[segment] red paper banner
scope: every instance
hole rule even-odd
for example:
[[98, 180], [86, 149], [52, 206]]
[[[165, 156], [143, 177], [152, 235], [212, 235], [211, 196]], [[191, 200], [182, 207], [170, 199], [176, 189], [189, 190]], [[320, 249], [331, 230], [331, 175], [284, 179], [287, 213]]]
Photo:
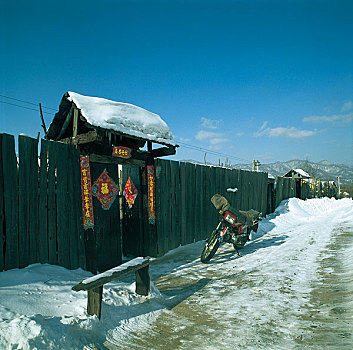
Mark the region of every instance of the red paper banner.
[[129, 159], [131, 156], [131, 149], [127, 147], [119, 146], [114, 146], [113, 149], [113, 156], [120, 157], [120, 158]]
[[134, 203], [138, 193], [138, 191], [136, 187], [130, 177], [129, 177], [126, 184], [124, 189], [123, 194], [127, 202], [130, 209], [131, 209]]
[[155, 170], [154, 166], [147, 166], [147, 177], [148, 197], [148, 215], [150, 224], [155, 224], [156, 217], [155, 198]]
[[93, 206], [92, 197], [91, 182], [90, 167], [89, 160], [89, 156], [80, 156], [81, 178], [81, 185], [82, 199], [83, 221], [83, 225], [84, 229], [94, 228], [94, 221]]
[[103, 209], [104, 209], [108, 210], [114, 201], [118, 192], [118, 188], [115, 184], [114, 182], [109, 176], [106, 170], [104, 170], [94, 184], [92, 188], [93, 195], [101, 202]]

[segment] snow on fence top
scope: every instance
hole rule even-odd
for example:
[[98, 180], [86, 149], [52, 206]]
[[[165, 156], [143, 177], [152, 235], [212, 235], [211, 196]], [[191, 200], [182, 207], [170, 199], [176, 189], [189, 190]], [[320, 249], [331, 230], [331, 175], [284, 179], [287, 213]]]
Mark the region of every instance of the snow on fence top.
[[82, 116], [86, 119], [88, 123], [94, 126], [109, 129], [129, 135], [152, 141], [159, 142], [172, 146], [176, 146], [175, 142], [168, 126], [159, 116], [142, 108], [131, 104], [113, 101], [104, 98], [84, 96], [74, 92], [68, 91], [68, 100], [73, 102], [81, 111]]

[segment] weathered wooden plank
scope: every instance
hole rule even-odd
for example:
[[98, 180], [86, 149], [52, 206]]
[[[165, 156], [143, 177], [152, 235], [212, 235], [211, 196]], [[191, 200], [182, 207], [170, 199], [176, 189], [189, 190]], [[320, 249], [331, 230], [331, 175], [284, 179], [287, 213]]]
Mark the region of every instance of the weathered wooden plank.
[[164, 161], [160, 159], [156, 159], [156, 191], [157, 211], [156, 216], [157, 214], [157, 246], [158, 256], [164, 255], [165, 251], [164, 245], [165, 235], [165, 209], [166, 211], [165, 204], [165, 170]]
[[197, 205], [200, 204], [196, 202], [198, 202], [199, 192], [198, 186], [196, 180], [196, 166], [194, 163], [192, 166], [192, 183], [191, 185], [193, 189], [192, 194], [192, 213], [191, 211], [192, 219], [192, 225], [193, 237], [192, 242], [198, 241], [197, 236], [198, 238], [197, 231], [198, 230], [197, 223], [197, 218], [199, 214], [197, 210]]
[[135, 291], [137, 294], [146, 296], [149, 294], [150, 288], [150, 280], [149, 269], [149, 265], [145, 266], [146, 267], [141, 268], [135, 272], [136, 276], [136, 284]]
[[242, 178], [242, 170], [238, 169], [237, 168], [238, 184], [237, 188], [238, 188], [236, 199], [237, 200], [236, 204], [237, 203], [235, 207], [240, 210], [242, 210], [243, 191]]
[[201, 208], [202, 204], [201, 199], [202, 186], [201, 171], [201, 166], [196, 164], [195, 169], [195, 200], [194, 205], [195, 227], [195, 241], [199, 241], [200, 240], [201, 232], [201, 224], [202, 220], [201, 215]]
[[207, 206], [209, 199], [207, 193], [207, 178], [206, 167], [202, 165], [203, 166], [200, 166], [201, 177], [201, 181], [200, 202], [201, 210], [200, 214], [201, 220], [201, 224], [200, 228], [201, 230], [199, 239], [202, 240], [208, 238], [209, 235], [208, 228]]
[[161, 160], [162, 171], [161, 174], [162, 178], [161, 180], [163, 191], [162, 199], [163, 199], [162, 213], [163, 227], [163, 231], [162, 233], [160, 242], [161, 246], [161, 250], [163, 254], [167, 252], [168, 250], [168, 241], [170, 232], [169, 221], [168, 219], [170, 214], [169, 193], [170, 190], [168, 186], [167, 172], [167, 168], [169, 164], [170, 163], [166, 160]]
[[[132, 155], [132, 159], [125, 159], [117, 157], [95, 154], [90, 154], [90, 159], [91, 161], [96, 163], [111, 164], [120, 164], [126, 166], [132, 166], [145, 167], [146, 165], [147, 155], [138, 153], [134, 150], [131, 151]], [[142, 158], [140, 159], [136, 158], [138, 157]]]
[[66, 118], [64, 122], [61, 130], [59, 134], [56, 139], [56, 140], [60, 140], [64, 134], [65, 134], [66, 130], [71, 122], [73, 114], [73, 110], [74, 108], [72, 105], [70, 109]]
[[[121, 243], [120, 238], [120, 213], [119, 202], [117, 198], [113, 202], [108, 210], [103, 209], [101, 204], [95, 196], [93, 199], [93, 207], [95, 219], [95, 225], [94, 232], [96, 240], [97, 267], [98, 271], [103, 271], [120, 264], [122, 260], [122, 254], [120, 248]], [[110, 177], [117, 186], [118, 182], [118, 170], [116, 165], [92, 163], [91, 169], [92, 173], [92, 186], [104, 170], [105, 169]], [[141, 188], [138, 188], [139, 184], [137, 185], [139, 192], [134, 206], [137, 211], [142, 206]], [[135, 244], [141, 242], [142, 233], [140, 230], [136, 232], [139, 236]]]
[[4, 210], [6, 243], [5, 260], [5, 270], [19, 267], [18, 234], [19, 236], [18, 223], [18, 173], [14, 138], [12, 135], [4, 134], [2, 136], [2, 153], [3, 175], [4, 173], [3, 184]]
[[137, 258], [103, 272], [94, 276], [88, 278], [84, 280], [76, 285], [72, 287], [72, 290], [76, 291], [93, 289], [101, 286], [114, 280], [125, 276], [147, 266], [155, 259], [148, 258], [138, 257]]
[[73, 119], [73, 130], [72, 134], [74, 138], [77, 136], [78, 132], [78, 113], [79, 115], [77, 108], [74, 108]]
[[218, 217], [216, 210], [211, 202], [211, 198], [215, 193], [214, 179], [213, 172], [213, 168], [212, 168], [208, 166], [205, 167], [206, 173], [207, 188], [206, 203], [207, 218], [208, 224], [208, 236], [206, 237], [210, 237], [209, 236], [216, 225], [216, 217]]
[[0, 134], [0, 271], [4, 271], [4, 243], [5, 237], [4, 226], [5, 222], [4, 211], [4, 185], [3, 178], [4, 180], [3, 166], [2, 145], [2, 134]]
[[164, 164], [165, 166], [165, 192], [166, 200], [165, 204], [166, 208], [166, 214], [164, 218], [165, 220], [165, 231], [164, 248], [165, 252], [169, 251], [173, 247], [172, 240], [173, 239], [172, 234], [172, 223], [171, 216], [172, 212], [171, 205], [171, 195], [172, 197], [171, 190], [171, 164], [169, 160], [165, 160]]
[[[147, 167], [142, 167], [144, 168], [140, 168], [141, 180], [142, 185], [143, 183], [142, 189], [143, 197], [143, 201], [142, 214], [144, 227], [143, 234], [143, 249], [140, 254], [145, 256], [147, 255], [157, 257], [157, 247], [156, 242], [157, 238], [156, 225], [149, 222], [148, 211], [149, 202], [148, 199], [148, 176]], [[154, 160], [150, 159], [146, 165], [154, 167]]]
[[56, 141], [55, 146], [57, 153], [57, 226], [57, 241], [58, 263], [59, 265], [69, 269], [71, 268], [70, 255], [71, 212], [71, 205], [69, 191], [70, 193], [69, 181], [70, 173], [69, 164], [67, 160], [70, 159], [70, 149], [68, 145], [57, 142]]
[[38, 144], [38, 140], [23, 135], [19, 135], [19, 140], [19, 243], [20, 267], [24, 267], [30, 264], [37, 262], [37, 244], [39, 227], [38, 216]]
[[87, 311], [88, 314], [94, 316], [92, 315], [96, 315], [100, 320], [101, 318], [101, 310], [103, 291], [103, 286], [101, 286], [96, 288], [88, 290]]
[[[141, 253], [143, 241], [143, 229], [142, 204], [142, 196], [141, 189], [139, 167], [131, 167], [123, 166], [122, 179], [123, 188], [124, 188], [129, 177], [135, 185], [138, 191], [138, 193], [133, 206], [130, 209], [124, 197], [122, 200], [123, 210], [123, 220], [122, 224], [123, 230], [122, 234], [123, 240], [123, 254], [126, 256], [135, 256]], [[97, 171], [96, 178], [100, 175]]]
[[56, 164], [57, 154], [56, 143], [51, 140], [48, 144], [48, 182], [48, 258], [50, 264], [58, 264], [57, 249], [57, 208], [56, 185]]
[[161, 160], [156, 158], [155, 162], [156, 182], [156, 226], [157, 238], [156, 242], [157, 246], [157, 256], [161, 256], [163, 253], [161, 249], [161, 239], [163, 235], [163, 230], [162, 209], [162, 205], [163, 201], [161, 193], [165, 194], [162, 188], [162, 183], [161, 179], [162, 175], [161, 170]]
[[176, 147], [172, 146], [168, 146], [170, 147], [165, 147], [156, 149], [151, 151], [151, 155], [153, 158], [166, 156], [173, 155], [176, 153]]
[[78, 144], [83, 144], [97, 141], [98, 139], [98, 135], [96, 130], [95, 130], [82, 134], [80, 134], [75, 137], [70, 137], [63, 139], [60, 140], [60, 142], [77, 145]]
[[104, 284], [133, 272], [136, 272], [136, 294], [148, 295], [150, 287], [149, 265], [152, 261], [152, 259], [139, 257], [126, 263], [87, 279], [72, 287], [72, 290], [77, 291], [84, 290], [88, 291], [87, 313], [91, 315], [97, 315], [100, 320], [101, 315], [101, 309], [103, 290]]
[[187, 244], [192, 243], [194, 242], [195, 236], [195, 214], [194, 210], [195, 206], [195, 202], [194, 198], [195, 194], [195, 168], [194, 164], [188, 163], [186, 163], [187, 191]]
[[267, 207], [268, 189], [269, 191], [268, 184], [268, 174], [266, 173], [262, 173], [261, 183], [262, 187], [260, 188], [262, 188], [261, 192], [262, 196], [261, 201], [262, 199], [261, 208], [261, 212], [264, 214], [262, 215], [266, 215], [267, 211]]
[[171, 229], [172, 233], [171, 246], [169, 249], [173, 249], [179, 246], [181, 238], [180, 235], [180, 179], [179, 162], [171, 161], [170, 165], [171, 167], [171, 184], [170, 188], [171, 200], [171, 224], [172, 222]]
[[180, 166], [180, 181], [181, 203], [181, 226], [180, 239], [181, 245], [185, 245], [187, 241], [187, 182], [186, 167], [186, 163], [181, 161]]
[[40, 163], [39, 180], [39, 185], [40, 189], [39, 194], [39, 223], [38, 246], [38, 258], [40, 263], [45, 263], [49, 262], [48, 232], [48, 180], [47, 163], [48, 159], [47, 157], [49, 144], [47, 140], [42, 139], [41, 142]]
[[260, 184], [260, 174], [256, 172], [252, 172], [249, 180], [250, 180], [250, 184], [249, 203], [249, 209], [260, 210], [259, 196]]
[[86, 268], [85, 240], [85, 234], [82, 222], [82, 203], [81, 184], [80, 161], [80, 151], [74, 147], [72, 149], [73, 154], [72, 165], [73, 196], [73, 203], [72, 208], [74, 219], [74, 229], [77, 241], [77, 261], [78, 267]]
[[[67, 209], [68, 221], [67, 233], [69, 237], [70, 261], [70, 269], [76, 269], [80, 267], [79, 258], [79, 232], [77, 226], [78, 215], [77, 207], [80, 204], [74, 199], [78, 198], [75, 195], [75, 191], [80, 191], [80, 189], [76, 186], [74, 177], [77, 176], [77, 168], [79, 165], [79, 157], [78, 150], [73, 145], [68, 145], [68, 156], [67, 161], [68, 165], [67, 184], [67, 200], [70, 205]], [[82, 210], [79, 211], [82, 213]]]

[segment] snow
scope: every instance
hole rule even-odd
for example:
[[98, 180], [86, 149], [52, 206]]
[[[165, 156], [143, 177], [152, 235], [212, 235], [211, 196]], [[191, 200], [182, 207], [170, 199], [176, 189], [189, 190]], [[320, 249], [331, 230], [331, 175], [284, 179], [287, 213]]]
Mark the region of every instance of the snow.
[[309, 177], [310, 179], [310, 175], [308, 173], [301, 169], [294, 169], [294, 171], [301, 175], [303, 177]]
[[131, 104], [113, 101], [102, 98], [86, 96], [73, 92], [69, 91], [68, 101], [73, 101], [80, 110], [82, 115], [91, 125], [120, 132], [129, 135], [173, 146], [177, 146], [175, 142], [168, 126], [159, 116], [142, 108]]
[[[311, 327], [305, 323], [303, 328], [298, 320], [305, 314], [305, 308], [313, 304], [310, 298], [312, 282], [319, 279], [317, 272], [319, 266], [332, 252], [327, 248], [338, 226], [351, 230], [353, 218], [353, 200], [317, 198], [308, 200], [291, 199], [283, 201], [275, 212], [260, 222], [257, 233], [252, 233], [252, 240], [241, 250], [241, 256], [236, 256], [230, 244], [222, 245], [209, 264], [202, 264], [199, 259], [204, 242], [198, 242], [175, 249], [157, 260], [150, 268], [152, 281], [151, 294], [146, 297], [135, 294], [134, 275], [130, 275], [105, 285], [104, 289], [101, 321], [86, 314], [87, 292], [74, 292], [70, 288], [83, 280], [92, 277], [91, 273], [79, 269], [71, 271], [62, 267], [45, 264], [35, 264], [23, 269], [16, 269], [0, 272], [0, 349], [23, 349], [27, 350], [56, 349], [151, 349], [181, 348], [210, 349], [280, 349], [295, 348], [294, 335]], [[351, 247], [341, 254], [350, 259]], [[265, 341], [272, 346], [260, 346]], [[211, 343], [209, 335], [213, 334]]]
[[136, 258], [116, 267], [113, 268], [94, 276], [88, 278], [82, 281], [83, 284], [89, 284], [96, 281], [96, 280], [107, 277], [111, 277], [114, 273], [123, 271], [131, 267], [137, 266], [138, 265], [148, 260], [155, 260], [153, 259], [147, 259], [142, 257], [138, 257]]

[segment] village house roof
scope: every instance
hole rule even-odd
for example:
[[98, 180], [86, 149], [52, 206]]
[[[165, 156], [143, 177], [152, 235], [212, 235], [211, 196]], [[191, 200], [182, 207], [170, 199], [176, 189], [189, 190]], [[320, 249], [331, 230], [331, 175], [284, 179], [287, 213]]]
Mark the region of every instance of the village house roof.
[[[69, 113], [73, 103], [80, 112], [80, 122], [84, 122], [85, 126], [89, 129], [90, 127], [103, 129], [117, 133], [124, 136], [136, 138], [169, 146], [178, 146], [175, 142], [168, 126], [159, 115], [153, 113], [142, 108], [131, 104], [113, 101], [104, 98], [85, 96], [74, 92], [68, 91], [63, 97], [59, 107], [59, 112], [55, 114], [54, 118], [48, 130], [48, 138], [57, 140]], [[65, 137], [65, 135], [60, 136]]]
[[311, 177], [308, 173], [301, 169], [291, 169], [291, 170], [284, 174], [283, 177], [303, 178], [309, 178]]

